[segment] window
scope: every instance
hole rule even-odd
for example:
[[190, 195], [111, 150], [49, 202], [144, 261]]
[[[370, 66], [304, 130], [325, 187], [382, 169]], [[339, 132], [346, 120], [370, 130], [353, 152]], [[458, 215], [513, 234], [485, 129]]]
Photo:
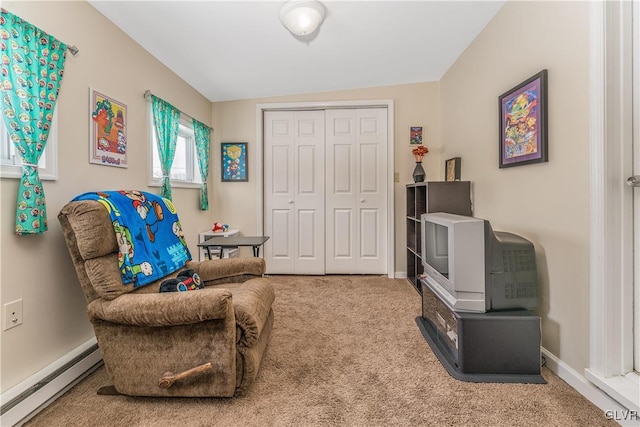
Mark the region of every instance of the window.
[[[175, 155], [170, 173], [172, 187], [200, 187], [202, 183], [198, 161], [194, 134], [191, 122], [181, 119], [176, 146]], [[155, 130], [153, 124], [153, 119], [151, 115], [150, 120], [150, 128], [152, 151], [152, 186], [162, 186], [162, 173], [159, 156]]]
[[[5, 178], [20, 178], [22, 175], [22, 161], [20, 156], [16, 151], [15, 146], [10, 139], [9, 134], [5, 126], [4, 119], [0, 119], [0, 177]], [[39, 176], [41, 180], [57, 180], [57, 112], [56, 110], [53, 117], [52, 124], [46, 146], [39, 160]]]

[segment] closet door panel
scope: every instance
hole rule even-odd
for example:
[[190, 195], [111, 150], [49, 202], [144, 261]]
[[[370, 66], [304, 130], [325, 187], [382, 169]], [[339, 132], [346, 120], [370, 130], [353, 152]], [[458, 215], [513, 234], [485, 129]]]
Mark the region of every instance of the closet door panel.
[[327, 273], [387, 274], [387, 245], [386, 214], [387, 204], [386, 185], [387, 109], [362, 109], [326, 110], [327, 158], [327, 257]]
[[342, 259], [353, 259], [353, 245], [350, 238], [353, 225], [352, 215], [354, 211], [351, 209], [334, 209], [333, 214], [333, 222], [334, 226], [333, 233], [333, 254], [335, 258]]
[[327, 230], [326, 237], [327, 241], [326, 270], [328, 274], [357, 273], [357, 251], [356, 244], [358, 239], [356, 198], [357, 194], [357, 180], [356, 161], [357, 155], [356, 110], [352, 109], [326, 110], [326, 182]]
[[296, 179], [294, 183], [295, 189], [295, 196], [294, 201], [296, 216], [295, 220], [296, 236], [296, 254], [294, 266], [294, 274], [325, 274], [325, 248], [324, 243], [325, 223], [324, 218], [325, 212], [324, 153], [325, 130], [324, 121], [324, 111], [296, 111], [294, 115], [294, 128], [295, 136], [294, 140], [295, 156], [294, 163]]
[[267, 267], [267, 273], [276, 274], [293, 274], [295, 265], [295, 208], [294, 151], [294, 116], [292, 112], [265, 112], [264, 123], [264, 138], [265, 142], [264, 157], [265, 170], [264, 183], [264, 199], [265, 203], [264, 222], [265, 235], [270, 236], [264, 247], [264, 255]]
[[269, 239], [272, 241], [272, 257], [283, 261], [292, 260], [293, 256], [292, 246], [290, 243], [289, 225], [291, 221], [292, 210], [277, 210], [277, 209], [272, 212], [271, 230], [280, 230]]
[[293, 194], [293, 183], [292, 183], [290, 170], [291, 148], [287, 146], [280, 145], [272, 147], [271, 154], [272, 186], [271, 190], [273, 195], [283, 195], [285, 196]]
[[379, 209], [360, 209], [360, 234], [361, 238], [359, 247], [360, 251], [360, 258], [378, 259], [380, 250], [379, 235], [380, 226], [379, 223]]
[[335, 144], [333, 147], [333, 151], [329, 158], [331, 162], [331, 168], [328, 174], [333, 187], [332, 192], [335, 196], [338, 194], [348, 196], [353, 196], [354, 194], [353, 181], [351, 175], [352, 168], [351, 167], [353, 155], [352, 153], [353, 145], [349, 144]]
[[360, 155], [358, 159], [358, 169], [360, 173], [359, 186], [360, 195], [370, 193], [376, 194], [380, 191], [379, 187], [380, 183], [378, 179], [379, 169], [379, 161], [378, 157], [379, 153], [379, 149], [378, 145], [372, 144], [360, 144]]
[[387, 110], [379, 108], [357, 109], [358, 170], [359, 170], [358, 193], [359, 242], [358, 273], [383, 274], [387, 273], [387, 253], [388, 249], [387, 234], [387, 171], [386, 153], [387, 147]]
[[316, 259], [318, 256], [315, 239], [317, 237], [315, 233], [309, 233], [309, 230], [315, 229], [317, 220], [315, 210], [298, 210], [297, 231], [297, 236], [298, 258], [311, 259]]

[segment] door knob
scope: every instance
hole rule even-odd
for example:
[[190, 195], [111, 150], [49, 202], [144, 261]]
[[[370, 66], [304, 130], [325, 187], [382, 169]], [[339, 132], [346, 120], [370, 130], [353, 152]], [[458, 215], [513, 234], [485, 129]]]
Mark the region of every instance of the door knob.
[[365, 199], [360, 199], [360, 202], [363, 203], [365, 202]]
[[288, 202], [289, 204], [293, 204], [295, 202], [293, 200], [289, 200]]
[[627, 184], [632, 187], [640, 187], [640, 175], [635, 175], [630, 177], [626, 180], [626, 182]]

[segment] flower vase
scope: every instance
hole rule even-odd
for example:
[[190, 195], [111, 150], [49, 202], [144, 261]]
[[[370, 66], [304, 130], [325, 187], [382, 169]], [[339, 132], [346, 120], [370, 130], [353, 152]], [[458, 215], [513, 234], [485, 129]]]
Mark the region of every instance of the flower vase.
[[426, 181], [425, 180], [426, 175], [425, 171], [422, 166], [422, 162], [416, 162], [416, 165], [413, 172], [413, 178], [415, 183], [422, 182]]

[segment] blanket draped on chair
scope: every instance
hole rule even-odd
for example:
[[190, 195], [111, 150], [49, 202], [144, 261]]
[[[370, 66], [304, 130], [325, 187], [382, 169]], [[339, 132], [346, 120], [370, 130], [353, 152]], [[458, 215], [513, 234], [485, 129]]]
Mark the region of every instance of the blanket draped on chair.
[[154, 194], [138, 191], [115, 191], [91, 192], [78, 195], [72, 200], [97, 200], [108, 210], [114, 229], [119, 248], [118, 260], [123, 284], [134, 282], [134, 287], [143, 286], [163, 277], [183, 267], [191, 258], [174, 205], [171, 201]]

